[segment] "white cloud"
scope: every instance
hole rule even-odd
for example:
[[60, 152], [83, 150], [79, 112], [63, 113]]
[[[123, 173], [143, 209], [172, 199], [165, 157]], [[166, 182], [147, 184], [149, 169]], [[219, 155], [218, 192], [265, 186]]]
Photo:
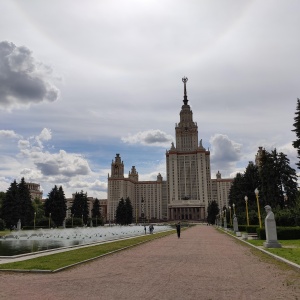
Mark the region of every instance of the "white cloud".
[[19, 139], [21, 138], [21, 135], [15, 133], [14, 130], [0, 130], [0, 138], [4, 138]]
[[241, 146], [243, 145], [237, 143], [232, 140], [230, 140], [228, 136], [223, 134], [216, 134], [210, 138], [211, 150], [211, 158], [212, 170], [216, 172], [219, 170], [223, 176], [228, 176], [236, 167], [236, 165], [241, 158]]
[[210, 143], [212, 147], [212, 154], [211, 158], [215, 163], [224, 162], [234, 162], [241, 158], [241, 144], [239, 144], [231, 140], [230, 140], [228, 136], [223, 134], [216, 134], [210, 138]]

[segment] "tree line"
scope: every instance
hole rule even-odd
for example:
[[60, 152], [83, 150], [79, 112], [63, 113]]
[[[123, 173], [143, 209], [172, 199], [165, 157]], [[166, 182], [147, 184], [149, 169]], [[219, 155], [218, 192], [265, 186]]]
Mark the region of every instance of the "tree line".
[[67, 201], [62, 186], [58, 187], [55, 185], [43, 203], [37, 198], [32, 200], [24, 178], [23, 177], [19, 183], [13, 181], [6, 192], [0, 192], [0, 229], [16, 227], [19, 220], [21, 221], [21, 226], [31, 227], [35, 225], [42, 227], [48, 227], [49, 224], [53, 227], [63, 226], [66, 220], [65, 226], [82, 226], [91, 222], [95, 225], [99, 225], [103, 223], [100, 206], [100, 202], [97, 198], [94, 200], [91, 212], [91, 219], [89, 218], [89, 214], [87, 193], [81, 192], [76, 192], [70, 209], [72, 218], [66, 219], [67, 213]]
[[[231, 214], [235, 212], [241, 224], [246, 224], [246, 200], [247, 200], [249, 223], [253, 225], [258, 224], [258, 214], [257, 199], [263, 216], [264, 216], [264, 205], [270, 205], [275, 213], [277, 225], [286, 226], [294, 226], [300, 225], [300, 195], [298, 187], [296, 170], [290, 166], [290, 161], [284, 153], [278, 152], [276, 148], [269, 152], [264, 149], [260, 149], [256, 165], [251, 160], [243, 173], [237, 173], [230, 189], [228, 202], [230, 207], [225, 207], [219, 208], [215, 200], [209, 203], [207, 211], [207, 221], [212, 224], [215, 223], [216, 215], [223, 211], [226, 216], [228, 222]], [[296, 164], [300, 170], [300, 100], [298, 97], [292, 131], [296, 133], [296, 139], [292, 143], [293, 147], [297, 150], [298, 160]], [[258, 194], [254, 194], [257, 188]]]

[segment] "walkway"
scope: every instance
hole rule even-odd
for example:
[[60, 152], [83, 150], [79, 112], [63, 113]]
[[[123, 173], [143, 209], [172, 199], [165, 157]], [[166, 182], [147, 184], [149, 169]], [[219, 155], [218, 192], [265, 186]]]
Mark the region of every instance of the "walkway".
[[158, 299], [175, 300], [199, 299], [203, 300], [214, 299], [254, 300], [259, 299], [300, 299], [300, 274], [294, 271], [281, 269], [275, 265], [264, 261], [251, 253], [252, 249], [240, 244], [234, 239], [225, 234], [218, 232], [214, 227], [199, 225], [182, 232], [182, 236], [179, 240], [175, 234], [123, 251], [78, 266], [59, 273], [51, 274], [0, 273], [0, 299], [32, 299], [56, 299], [79, 299], [154, 300]]

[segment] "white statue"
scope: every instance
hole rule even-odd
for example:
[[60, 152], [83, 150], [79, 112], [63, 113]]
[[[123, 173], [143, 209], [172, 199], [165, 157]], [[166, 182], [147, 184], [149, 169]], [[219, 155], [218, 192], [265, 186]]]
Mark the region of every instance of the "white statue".
[[267, 215], [265, 219], [265, 224], [266, 238], [266, 242], [264, 242], [264, 246], [267, 248], [281, 248], [281, 244], [277, 242], [277, 234], [275, 217], [270, 206], [268, 205], [267, 205], [264, 207], [267, 214]]

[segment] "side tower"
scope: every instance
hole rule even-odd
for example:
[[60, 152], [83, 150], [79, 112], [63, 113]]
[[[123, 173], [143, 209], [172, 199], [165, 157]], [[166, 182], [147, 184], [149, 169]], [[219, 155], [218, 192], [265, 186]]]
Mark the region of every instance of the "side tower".
[[113, 222], [115, 221], [115, 215], [116, 209], [120, 200], [123, 195], [124, 177], [124, 165], [119, 154], [116, 154], [115, 160], [111, 162], [111, 176], [108, 175], [108, 198], [107, 217], [108, 221]]
[[173, 143], [170, 149], [166, 154], [168, 208], [168, 219], [175, 220], [183, 219], [190, 220], [204, 220], [206, 217], [206, 209], [211, 198], [210, 152], [205, 149], [202, 145], [202, 139], [198, 145], [198, 128], [197, 123], [193, 121], [193, 113], [188, 103], [186, 84], [189, 78], [184, 77], [182, 80], [184, 84], [184, 98], [180, 113], [180, 122], [175, 126], [176, 142], [176, 147]]

